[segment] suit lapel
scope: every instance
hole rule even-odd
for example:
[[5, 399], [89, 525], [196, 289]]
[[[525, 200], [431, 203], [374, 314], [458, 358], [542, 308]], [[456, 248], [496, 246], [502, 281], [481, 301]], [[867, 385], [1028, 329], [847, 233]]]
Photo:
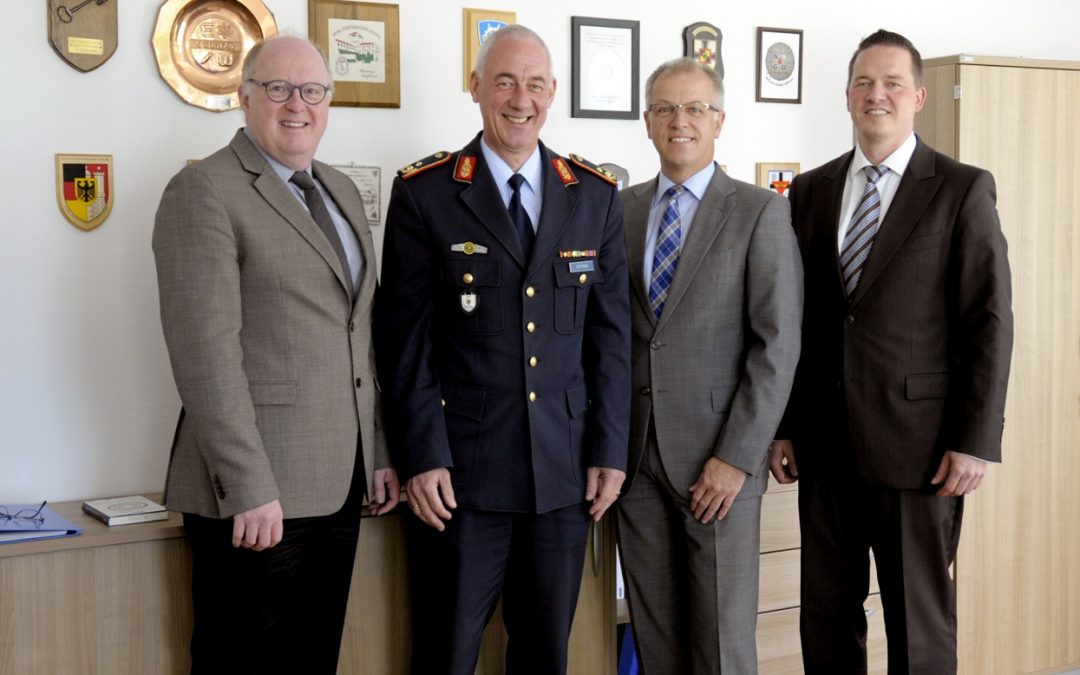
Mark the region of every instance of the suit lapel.
[[354, 308], [354, 312], [365, 310], [372, 298], [376, 279], [374, 247], [368, 222], [364, 213], [362, 200], [359, 200], [355, 186], [348, 178], [318, 162], [313, 162], [313, 172], [333, 199], [339, 210], [349, 223], [355, 234], [359, 243], [363, 261], [363, 273], [354, 300], [359, 300]]
[[910, 234], [943, 181], [943, 177], [934, 175], [934, 152], [928, 147], [919, 141], [887, 213], [876, 236], [868, 257], [864, 265], [860, 279], [851, 300], [853, 307], [866, 294]]
[[682, 244], [678, 264], [657, 328], [661, 329], [685, 295], [700, 267], [735, 206], [734, 183], [717, 167], [692, 222], [692, 227]]
[[289, 188], [278, 176], [259, 151], [240, 129], [234, 137], [230, 145], [238, 157], [244, 169], [256, 175], [253, 185], [262, 197], [313, 247], [332, 269], [347, 294], [350, 286], [345, 277], [338, 256], [322, 231]]
[[652, 198], [656, 191], [658, 181], [655, 179], [646, 183], [627, 188], [628, 199], [624, 200], [624, 224], [632, 288], [643, 310], [651, 323], [656, 324], [656, 319], [650, 305], [648, 295], [648, 281], [644, 275], [644, 260], [648, 226], [649, 210]]
[[460, 198], [477, 219], [507, 251], [517, 264], [523, 268], [526, 266], [523, 250], [499, 190], [490, 171], [486, 165], [480, 146], [479, 135], [476, 139], [462, 150], [462, 154], [475, 157], [477, 164], [472, 180], [460, 194]]
[[540, 262], [552, 260], [549, 253], [559, 242], [566, 227], [572, 218], [577, 201], [577, 197], [573, 193], [558, 177], [554, 170], [550, 151], [541, 142], [540, 146], [542, 167], [543, 195], [540, 220], [528, 267], [530, 274]]

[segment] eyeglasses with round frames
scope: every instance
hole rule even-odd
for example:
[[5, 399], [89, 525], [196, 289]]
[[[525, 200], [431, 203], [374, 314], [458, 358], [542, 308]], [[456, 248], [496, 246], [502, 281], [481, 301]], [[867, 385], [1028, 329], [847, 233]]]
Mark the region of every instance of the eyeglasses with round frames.
[[698, 101], [679, 104], [676, 104], [664, 102], [651, 104], [648, 109], [651, 114], [659, 118], [668, 118], [674, 115], [678, 110], [682, 110], [684, 113], [693, 118], [703, 118], [708, 111], [713, 111], [720, 112], [720, 108], [704, 102]]
[[20, 520], [42, 522], [46, 518], [41, 514], [48, 501], [43, 501], [37, 509], [30, 508], [26, 508], [19, 510], [11, 514], [5, 506], [0, 505], [0, 520]]
[[276, 103], [282, 103], [288, 101], [292, 96], [294, 90], [299, 90], [301, 99], [309, 105], [317, 105], [324, 100], [328, 92], [332, 91], [332, 87], [314, 82], [309, 82], [297, 85], [284, 80], [259, 81], [250, 78], [246, 81], [263, 87], [269, 100]]

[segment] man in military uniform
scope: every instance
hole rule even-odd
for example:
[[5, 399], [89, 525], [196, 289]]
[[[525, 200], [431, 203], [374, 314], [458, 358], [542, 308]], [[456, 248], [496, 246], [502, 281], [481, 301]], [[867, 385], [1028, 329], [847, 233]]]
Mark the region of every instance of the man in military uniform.
[[616, 498], [625, 475], [629, 405], [629, 296], [621, 210], [612, 176], [577, 157], [562, 158], [537, 140], [556, 90], [549, 53], [541, 38], [523, 26], [512, 26], [495, 33], [481, 48], [470, 89], [483, 114], [483, 132], [458, 153], [442, 152], [403, 168], [395, 182], [388, 215], [380, 296], [376, 308], [377, 350], [393, 456], [405, 479], [413, 518], [410, 537], [414, 609], [413, 673], [474, 673], [482, 632], [501, 596], [508, 635], [507, 672], [565, 673], [567, 644], [583, 568], [590, 517], [597, 521]]

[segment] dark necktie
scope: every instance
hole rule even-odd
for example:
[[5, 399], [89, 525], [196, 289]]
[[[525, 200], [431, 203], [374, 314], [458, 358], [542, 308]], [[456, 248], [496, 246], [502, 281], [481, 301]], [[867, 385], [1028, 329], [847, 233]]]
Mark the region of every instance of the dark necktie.
[[512, 189], [512, 194], [508, 208], [509, 213], [518, 235], [526, 260], [529, 258], [535, 238], [535, 233], [530, 219], [521, 202], [520, 193], [521, 186], [525, 179], [522, 175], [515, 173], [508, 179]]
[[302, 191], [311, 216], [322, 231], [338, 256], [341, 264], [343, 273], [350, 293], [354, 291], [351, 269], [339, 235], [326, 205], [312, 177], [306, 172], [296, 171], [289, 180], [299, 187]]
[[852, 295], [859, 282], [864, 264], [871, 250], [875, 236], [880, 227], [880, 196], [876, 185], [877, 181], [889, 172], [888, 167], [871, 166], [862, 169], [867, 178], [863, 194], [852, 216], [840, 250], [840, 259], [845, 291], [848, 297]]
[[675, 185], [668, 189], [664, 196], [668, 198], [668, 204], [663, 214], [655, 246], [649, 289], [649, 298], [651, 307], [657, 319], [661, 316], [666, 299], [677, 268], [681, 242], [681, 221], [677, 199], [686, 189], [681, 185]]

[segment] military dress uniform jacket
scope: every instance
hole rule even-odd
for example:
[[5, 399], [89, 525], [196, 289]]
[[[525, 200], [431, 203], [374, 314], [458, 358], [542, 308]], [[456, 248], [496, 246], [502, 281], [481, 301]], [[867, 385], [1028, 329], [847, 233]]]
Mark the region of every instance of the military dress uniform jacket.
[[449, 466], [458, 505], [487, 510], [542, 513], [583, 501], [587, 466], [626, 469], [630, 375], [629, 294], [621, 207], [612, 180], [580, 159], [564, 159], [540, 144], [543, 168], [542, 211], [531, 258], [526, 260], [509, 215], [484, 160], [479, 135], [459, 153], [440, 153], [402, 170], [394, 184], [387, 218], [381, 289], [377, 298], [375, 332], [392, 457], [404, 480], [428, 470]]

